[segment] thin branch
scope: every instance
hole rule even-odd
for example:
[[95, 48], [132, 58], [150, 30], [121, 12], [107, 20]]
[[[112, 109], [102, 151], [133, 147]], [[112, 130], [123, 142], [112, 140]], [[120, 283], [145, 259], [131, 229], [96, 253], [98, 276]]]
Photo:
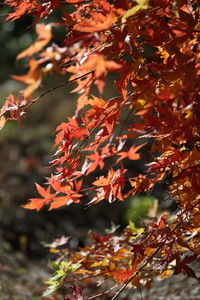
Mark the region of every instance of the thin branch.
[[140, 267], [129, 279], [120, 289], [111, 299], [112, 300], [116, 299], [127, 286], [139, 273], [139, 272], [143, 270], [144, 268], [153, 258], [162, 248], [164, 246], [165, 242], [163, 242], [163, 243], [160, 247], [159, 246], [156, 250]]
[[[111, 300], [115, 300], [127, 286], [138, 274], [139, 276], [139, 272], [143, 270], [144, 268], [155, 256], [164, 246], [166, 242], [166, 239], [154, 252], [139, 268], [129, 279], [120, 289], [115, 295], [115, 296], [111, 298]], [[175, 226], [173, 230], [172, 231], [172, 232], [176, 232], [175, 231], [182, 222], [182, 220], [180, 220]]]
[[94, 73], [94, 70], [93, 70], [91, 71], [90, 71], [82, 75], [71, 80], [68, 80], [57, 85], [47, 90], [36, 98], [35, 101], [39, 100], [41, 98], [47, 94], [59, 88], [68, 84], [76, 81], [85, 77], [90, 74]]
[[113, 109], [108, 112], [106, 114], [96, 125], [89, 133], [89, 135], [81, 142], [76, 150], [76, 152], [80, 150], [81, 146], [89, 139], [91, 135], [99, 126], [108, 116], [113, 110]]

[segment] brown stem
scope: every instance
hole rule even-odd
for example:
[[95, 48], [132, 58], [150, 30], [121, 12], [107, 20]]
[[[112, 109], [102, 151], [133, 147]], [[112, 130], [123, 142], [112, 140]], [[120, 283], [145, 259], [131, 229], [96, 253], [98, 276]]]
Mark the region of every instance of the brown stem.
[[164, 241], [163, 243], [160, 247], [159, 246], [156, 250], [140, 267], [129, 279], [120, 289], [111, 299], [112, 300], [116, 299], [127, 286], [139, 273], [152, 259], [159, 251], [164, 245], [165, 243]]
[[81, 79], [88, 75], [93, 73], [95, 71], [93, 70], [91, 71], [90, 71], [82, 75], [71, 80], [66, 81], [61, 83], [60, 84], [53, 87], [47, 90], [36, 98], [35, 100], [37, 101], [38, 100], [47, 94], [63, 86], [76, 81], [77, 80]]

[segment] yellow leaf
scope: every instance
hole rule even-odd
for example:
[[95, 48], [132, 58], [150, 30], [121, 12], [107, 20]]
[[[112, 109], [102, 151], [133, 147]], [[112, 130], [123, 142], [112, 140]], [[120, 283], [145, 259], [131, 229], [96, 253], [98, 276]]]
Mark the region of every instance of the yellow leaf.
[[50, 251], [52, 253], [56, 253], [56, 254], [60, 252], [60, 250], [54, 248], [50, 248], [49, 252]]
[[108, 260], [102, 260], [104, 261], [99, 261], [98, 263], [98, 261], [93, 263], [91, 266], [92, 267], [106, 266], [108, 265]]
[[6, 122], [6, 118], [3, 116], [1, 117], [0, 118], [0, 130], [3, 128]]
[[186, 112], [185, 110], [185, 117], [186, 119], [190, 119], [191, 118], [193, 114], [191, 110], [187, 110]]
[[147, 100], [142, 99], [138, 99], [138, 101], [143, 107], [145, 105], [146, 101]]
[[132, 16], [138, 12], [139, 10], [143, 9], [147, 9], [148, 7], [148, 0], [136, 0], [136, 1], [138, 4], [127, 11], [126, 12], [122, 18], [122, 31], [123, 29], [125, 24], [124, 24], [128, 18]]
[[148, 247], [145, 249], [145, 254], [146, 256], [150, 256], [154, 253], [155, 249]]
[[173, 270], [164, 270], [166, 271], [162, 272], [161, 277], [163, 278], [167, 278], [171, 275], [173, 274]]
[[170, 150], [169, 151], [165, 151], [161, 156], [161, 158], [166, 158], [170, 156], [174, 155], [174, 151]]

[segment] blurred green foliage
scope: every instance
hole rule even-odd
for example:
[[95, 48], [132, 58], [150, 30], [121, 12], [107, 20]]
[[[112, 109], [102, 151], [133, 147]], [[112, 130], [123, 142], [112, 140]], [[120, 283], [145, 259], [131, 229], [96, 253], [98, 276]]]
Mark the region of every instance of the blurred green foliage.
[[154, 207], [154, 204], [155, 198], [150, 196], [135, 196], [137, 197], [133, 197], [129, 200], [128, 207], [125, 213], [124, 217], [126, 224], [130, 222], [128, 221], [132, 221], [136, 226], [140, 226], [142, 225], [140, 221], [141, 219], [145, 220], [144, 219], [148, 218], [148, 214], [150, 209]]
[[14, 74], [21, 69], [23, 70], [21, 61], [16, 61], [16, 55], [27, 47], [34, 41], [35, 37], [34, 27], [30, 27], [32, 23], [30, 17], [25, 17], [21, 19], [14, 22], [9, 21], [5, 23], [5, 20], [9, 12], [9, 10], [5, 5], [1, 7], [0, 20], [0, 63], [1, 67], [0, 80], [0, 84], [9, 78], [10, 74]]

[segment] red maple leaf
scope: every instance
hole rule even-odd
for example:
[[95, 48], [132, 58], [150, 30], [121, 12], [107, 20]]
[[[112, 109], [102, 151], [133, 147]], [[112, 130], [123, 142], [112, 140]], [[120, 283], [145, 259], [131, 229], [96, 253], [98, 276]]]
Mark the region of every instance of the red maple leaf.
[[146, 143], [143, 144], [136, 147], [134, 144], [129, 150], [130, 151], [124, 152], [120, 152], [116, 155], [120, 155], [122, 157], [118, 158], [117, 163], [122, 160], [126, 158], [129, 158], [131, 160], [136, 160], [140, 159], [140, 154], [137, 153], [138, 150], [146, 144]]

